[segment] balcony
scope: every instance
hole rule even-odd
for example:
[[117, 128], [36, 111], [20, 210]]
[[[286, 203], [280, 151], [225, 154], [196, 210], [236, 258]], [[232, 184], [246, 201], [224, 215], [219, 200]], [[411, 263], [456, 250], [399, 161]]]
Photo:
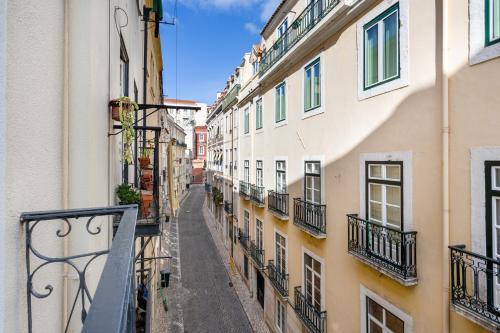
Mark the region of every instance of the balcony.
[[231, 203], [226, 200], [224, 202], [224, 212], [225, 210], [226, 214], [231, 215], [233, 214], [233, 203]]
[[500, 327], [500, 302], [499, 302], [497, 285], [500, 278], [500, 261], [492, 258], [465, 250], [465, 245], [449, 246], [450, 251], [451, 277], [450, 283], [451, 301], [452, 308], [458, 313], [491, 331], [497, 332]]
[[322, 239], [326, 238], [326, 205], [323, 205], [307, 202], [299, 198], [294, 198], [294, 224], [306, 232], [319, 239]]
[[297, 18], [288, 28], [280, 38], [272, 45], [270, 49], [263, 53], [261, 63], [260, 61], [259, 76], [261, 77], [276, 63], [286, 54], [311, 30], [334, 8], [339, 4], [339, 0], [315, 0], [308, 5]]
[[[27, 281], [28, 331], [32, 333], [34, 324], [43, 328], [43, 321], [36, 321], [40, 317], [34, 311], [32, 304], [41, 304], [45, 298], [49, 297], [56, 287], [42, 281], [44, 274], [37, 273], [51, 267], [67, 267], [69, 274], [76, 276], [77, 289], [70, 304], [74, 304], [66, 322], [62, 326], [66, 332], [79, 319], [83, 325], [82, 332], [134, 332], [136, 327], [135, 312], [136, 314], [135, 253], [136, 222], [138, 210], [137, 205], [100, 208], [48, 211], [44, 212], [23, 213], [20, 219], [26, 232], [26, 259]], [[100, 233], [114, 217], [119, 218], [119, 226], [109, 249], [102, 249], [63, 256], [51, 256], [44, 252], [47, 237], [36, 237], [44, 232], [54, 231], [53, 240], [60, 242], [61, 249], [65, 240], [74, 232], [82, 233], [81, 237], [106, 237]], [[94, 295], [90, 295], [86, 279], [89, 271], [96, 272], [95, 258], [107, 257]], [[56, 290], [56, 294], [61, 295], [62, 290]], [[44, 285], [44, 290], [39, 289]]]
[[259, 186], [255, 185], [251, 184], [253, 185], [250, 185], [251, 192], [250, 193], [250, 198], [252, 202], [253, 203], [258, 207], [264, 207], [264, 195], [265, 191], [264, 187]]
[[274, 260], [269, 260], [268, 263], [268, 275], [269, 279], [274, 287], [283, 298], [289, 297], [288, 296], [288, 281], [289, 274], [284, 273], [279, 270], [274, 264]]
[[224, 99], [222, 103], [222, 110], [224, 111], [228, 108], [232, 106], [237, 100], [238, 95], [241, 87], [240, 84], [237, 84], [233, 86], [233, 87], [229, 92]]
[[417, 232], [413, 231], [404, 232], [397, 229], [385, 226], [359, 218], [356, 214], [347, 214], [348, 230], [348, 253], [352, 255], [361, 261], [397, 281], [405, 286], [409, 286], [417, 284], [416, 237]]
[[238, 237], [240, 244], [245, 251], [248, 251], [249, 245], [249, 235], [244, 232], [243, 230], [239, 229], [239, 237]]
[[313, 333], [326, 333], [326, 319], [327, 321], [326, 311], [320, 311], [313, 306], [306, 298], [301, 292], [301, 286], [294, 287], [294, 308], [296, 313], [305, 326]]
[[249, 200], [250, 198], [250, 185], [248, 182], [240, 181], [239, 184], [239, 193], [245, 200]]
[[250, 241], [249, 252], [251, 257], [259, 269], [263, 269], [264, 267], [264, 250], [258, 247], [255, 243], [256, 242], [252, 240]]
[[279, 193], [275, 191], [269, 190], [268, 193], [268, 210], [274, 215], [278, 218], [285, 221], [289, 219], [289, 194], [285, 193]]
[[211, 193], [212, 191], [212, 185], [208, 183], [205, 183], [205, 190], [207, 193]]

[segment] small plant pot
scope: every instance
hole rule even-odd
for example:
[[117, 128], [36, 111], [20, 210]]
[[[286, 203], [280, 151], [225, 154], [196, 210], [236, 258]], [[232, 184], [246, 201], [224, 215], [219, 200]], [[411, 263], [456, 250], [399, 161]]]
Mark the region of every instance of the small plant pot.
[[153, 198], [154, 197], [150, 194], [145, 194], [143, 193], [141, 197], [141, 208], [142, 216], [144, 217], [148, 217], [150, 214], [149, 209], [150, 209]]
[[150, 158], [148, 157], [139, 157], [140, 168], [143, 169], [147, 169], [150, 164]]
[[[113, 120], [117, 121], [121, 121], [120, 116], [120, 112], [119, 101], [117, 100], [113, 100], [110, 102], [111, 110], [111, 116]], [[124, 102], [122, 102], [122, 109], [126, 110], [129, 108], [129, 104]]]

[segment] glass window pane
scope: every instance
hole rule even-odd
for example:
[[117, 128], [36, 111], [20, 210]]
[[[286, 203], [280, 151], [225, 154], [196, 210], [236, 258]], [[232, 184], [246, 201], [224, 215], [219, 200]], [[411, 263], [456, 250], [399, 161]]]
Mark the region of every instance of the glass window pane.
[[398, 17], [397, 11], [388, 17], [384, 19], [384, 80], [395, 76], [398, 74]]
[[383, 332], [381, 327], [376, 323], [372, 320], [370, 318], [369, 323], [369, 333], [381, 333]]
[[390, 224], [395, 227], [400, 227], [401, 223], [401, 209], [398, 207], [386, 206], [387, 210], [387, 223]]
[[378, 82], [378, 24], [368, 29], [365, 33], [365, 83], [367, 87]]
[[319, 60], [314, 66], [314, 82], [313, 93], [314, 91], [313, 100], [313, 107], [317, 107], [321, 104], [320, 99], [320, 65]]
[[370, 200], [375, 201], [381, 202], [382, 200], [382, 185], [378, 184], [370, 184]]
[[496, 255], [499, 256], [500, 254], [500, 229], [496, 229], [496, 244], [497, 250], [495, 251], [497, 251]]
[[386, 327], [395, 333], [404, 333], [404, 322], [390, 312], [386, 310]]
[[497, 219], [493, 222], [498, 226], [500, 226], [500, 198], [494, 198], [494, 207], [495, 215], [497, 215], [493, 218]]
[[495, 168], [494, 171], [494, 179], [495, 177], [494, 185], [496, 188], [500, 188], [500, 168]]
[[381, 322], [383, 322], [383, 307], [368, 297], [367, 296], [368, 306], [368, 313], [374, 317]]
[[388, 204], [394, 205], [401, 206], [401, 188], [397, 186], [387, 186], [386, 189], [386, 200]]
[[314, 271], [318, 273], [319, 274], [321, 274], [321, 266], [320, 262], [319, 262], [316, 260], [314, 260]]
[[311, 68], [308, 68], [305, 72], [305, 84], [304, 82], [305, 88], [305, 93], [304, 91], [305, 97], [305, 109], [307, 110], [311, 108]]
[[492, 22], [491, 27], [492, 25], [492, 39], [495, 39], [500, 38], [500, 0], [492, 0], [492, 7], [491, 11], [492, 15], [491, 16]]
[[382, 205], [378, 203], [376, 203], [370, 202], [370, 214], [369, 219], [372, 220], [381, 221], [382, 219]]
[[369, 165], [369, 177], [374, 178], [381, 178], [382, 176], [382, 166], [380, 165]]
[[386, 178], [393, 180], [400, 180], [400, 166], [396, 165], [386, 165]]

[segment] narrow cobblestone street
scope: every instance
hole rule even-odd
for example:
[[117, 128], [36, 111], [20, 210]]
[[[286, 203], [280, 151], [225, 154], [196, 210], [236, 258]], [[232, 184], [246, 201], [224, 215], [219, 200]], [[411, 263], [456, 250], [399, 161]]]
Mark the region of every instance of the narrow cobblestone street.
[[[209, 231], [203, 217], [203, 206], [205, 193], [202, 186], [194, 186], [180, 208], [177, 221], [173, 221], [170, 231], [172, 233], [178, 232], [177, 251], [171, 251], [172, 255], [180, 258], [177, 263], [171, 285], [167, 293], [169, 313], [168, 332], [252, 332], [251, 326], [238, 297], [230, 282], [230, 278]], [[170, 239], [174, 238], [171, 233]]]

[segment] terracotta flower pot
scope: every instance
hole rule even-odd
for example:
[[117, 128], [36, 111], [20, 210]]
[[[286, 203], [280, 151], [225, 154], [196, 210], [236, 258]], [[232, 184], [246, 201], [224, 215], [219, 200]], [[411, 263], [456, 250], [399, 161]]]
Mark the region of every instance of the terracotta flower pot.
[[150, 164], [150, 158], [148, 157], [139, 157], [140, 168], [143, 169], [147, 169]]
[[[112, 119], [116, 121], [120, 121], [120, 114], [119, 109], [120, 109], [118, 100], [112, 100], [110, 103], [111, 109], [111, 113]], [[122, 109], [128, 109], [129, 106], [128, 103], [122, 102]]]
[[142, 216], [144, 217], [148, 217], [150, 214], [149, 208], [150, 209], [153, 198], [152, 194], [145, 194], [143, 193], [141, 197], [141, 202], [142, 202], [141, 206]]

